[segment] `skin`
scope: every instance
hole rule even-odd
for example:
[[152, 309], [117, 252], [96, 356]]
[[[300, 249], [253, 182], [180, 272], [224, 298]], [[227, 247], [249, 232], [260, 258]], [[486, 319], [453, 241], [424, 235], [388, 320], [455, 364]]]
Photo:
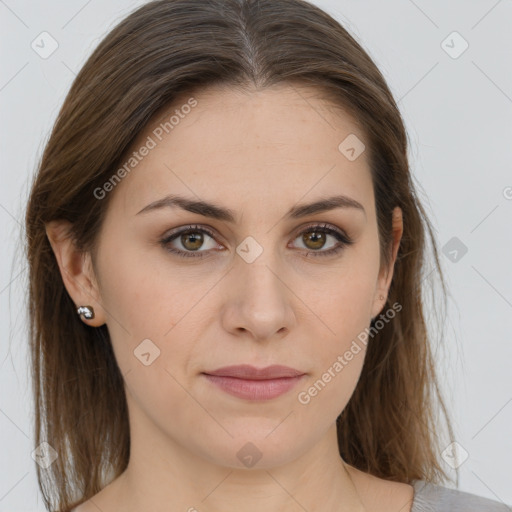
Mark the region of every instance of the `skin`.
[[[366, 345], [308, 404], [299, 403], [298, 394], [316, 382], [382, 310], [392, 277], [403, 228], [400, 208], [394, 210], [392, 260], [389, 267], [380, 269], [378, 233], [372, 182], [365, 151], [352, 162], [337, 147], [351, 133], [364, 142], [363, 132], [349, 115], [323, 101], [314, 89], [282, 84], [263, 91], [241, 92], [217, 86], [193, 95], [198, 103], [115, 188], [100, 235], [95, 267], [88, 253], [82, 258], [66, 235], [68, 225], [61, 220], [46, 227], [66, 288], [76, 305], [93, 305], [96, 318], [83, 321], [92, 326], [107, 324], [119, 367], [124, 377], [131, 433], [131, 457], [127, 470], [99, 493], [75, 509], [79, 512], [199, 510], [213, 512], [252, 511], [410, 511], [414, 489], [409, 485], [382, 480], [362, 472], [345, 463], [338, 454], [335, 421], [348, 402], [356, 386], [364, 360]], [[254, 402], [229, 395], [206, 380], [201, 372], [243, 362], [259, 367], [283, 363], [308, 374], [296, 388], [274, 399]], [[234, 211], [236, 224], [176, 208], [164, 208], [136, 215], [144, 206], [171, 193], [213, 202]], [[362, 203], [365, 212], [352, 208], [338, 208], [293, 220], [283, 218], [290, 207], [336, 194], [344, 194]], [[182, 258], [167, 251], [159, 241], [171, 230], [191, 224], [210, 227], [216, 236], [204, 235], [203, 245], [178, 238], [168, 245], [191, 253], [195, 247], [210, 254], [204, 258]], [[347, 233], [354, 242], [332, 256], [315, 256], [312, 251], [325, 251], [339, 242], [328, 233], [323, 244], [302, 239], [303, 228], [324, 222]], [[185, 96], [160, 112], [134, 142], [132, 150], [139, 148], [162, 119], [189, 99]], [[133, 354], [143, 339], [150, 339], [161, 353], [148, 367]], [[252, 263], [246, 262], [235, 250], [250, 235], [264, 250]], [[253, 467], [246, 467], [235, 454], [250, 441], [263, 456]]]

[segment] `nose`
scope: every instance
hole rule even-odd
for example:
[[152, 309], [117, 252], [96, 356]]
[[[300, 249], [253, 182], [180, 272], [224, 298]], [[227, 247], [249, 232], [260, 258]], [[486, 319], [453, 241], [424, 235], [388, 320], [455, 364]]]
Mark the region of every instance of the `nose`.
[[224, 329], [232, 334], [250, 336], [255, 340], [261, 342], [285, 336], [296, 325], [296, 318], [294, 307], [297, 299], [287, 282], [287, 273], [282, 266], [278, 265], [275, 259], [264, 258], [262, 254], [256, 261], [249, 263], [240, 258], [235, 263], [225, 284], [226, 290], [226, 299], [221, 316]]

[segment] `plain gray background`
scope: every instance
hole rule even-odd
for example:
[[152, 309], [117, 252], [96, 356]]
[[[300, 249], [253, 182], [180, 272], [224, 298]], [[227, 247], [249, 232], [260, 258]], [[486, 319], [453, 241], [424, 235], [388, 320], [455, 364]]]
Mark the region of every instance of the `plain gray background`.
[[[454, 422], [456, 439], [468, 457], [460, 466], [460, 489], [512, 504], [512, 436], [512, 380], [511, 376], [512, 342], [510, 323], [512, 316], [512, 121], [512, 2], [504, 0], [474, 1], [361, 1], [325, 0], [313, 2], [338, 19], [370, 54], [386, 78], [402, 112], [411, 141], [410, 162], [421, 197], [434, 226], [451, 295], [437, 364], [441, 373], [441, 382]], [[26, 0], [0, 0], [1, 75], [0, 82], [1, 134], [0, 236], [2, 249], [0, 256], [0, 446], [0, 511], [44, 511], [36, 482], [32, 428], [33, 410], [27, 359], [27, 333], [24, 306], [27, 272], [22, 250], [24, 212], [30, 183], [56, 115], [76, 73], [106, 33], [141, 2], [122, 0], [89, 0], [33, 2]], [[46, 30], [59, 45], [55, 52], [44, 60], [31, 46]], [[447, 463], [446, 470], [455, 473]]]

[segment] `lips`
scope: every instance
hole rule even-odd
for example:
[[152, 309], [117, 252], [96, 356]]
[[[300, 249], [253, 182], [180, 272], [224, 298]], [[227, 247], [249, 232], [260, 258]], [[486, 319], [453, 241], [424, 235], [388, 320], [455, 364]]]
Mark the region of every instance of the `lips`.
[[280, 365], [273, 365], [265, 368], [259, 369], [249, 365], [240, 365], [224, 367], [213, 371], [203, 372], [203, 374], [208, 381], [225, 392], [231, 395], [248, 400], [268, 400], [284, 394], [293, 388], [305, 375], [305, 373], [292, 368]]

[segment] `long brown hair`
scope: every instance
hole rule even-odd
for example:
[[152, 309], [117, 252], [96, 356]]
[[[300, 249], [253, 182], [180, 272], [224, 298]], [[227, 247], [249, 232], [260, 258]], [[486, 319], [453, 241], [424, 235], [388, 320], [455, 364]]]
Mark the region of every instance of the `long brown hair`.
[[[254, 90], [280, 83], [312, 85], [334, 104], [348, 111], [362, 126], [368, 146], [375, 197], [382, 265], [389, 265], [393, 208], [398, 205], [403, 211], [404, 229], [387, 304], [401, 303], [402, 310], [369, 341], [361, 377], [347, 406], [337, 420], [339, 453], [347, 463], [378, 477], [408, 483], [421, 478], [438, 484], [447, 479], [440, 458], [442, 444], [436, 411], [442, 411], [451, 441], [454, 437], [439, 387], [432, 352], [432, 336], [425, 322], [423, 292], [429, 272], [439, 275], [445, 304], [446, 290], [432, 228], [417, 195], [410, 171], [407, 155], [407, 136], [399, 109], [379, 70], [358, 42], [331, 16], [304, 0], [160, 0], [147, 3], [125, 18], [105, 37], [79, 72], [57, 117], [33, 181], [26, 214], [26, 246], [29, 269], [29, 293], [30, 343], [35, 413], [35, 446], [46, 440], [59, 456], [47, 470], [37, 466], [38, 478], [47, 509], [65, 511], [90, 498], [126, 469], [130, 452], [130, 435], [123, 379], [115, 360], [106, 324], [95, 329], [82, 323], [66, 290], [45, 231], [45, 224], [60, 218], [72, 223], [71, 236], [80, 250], [94, 252], [111, 194], [99, 201], [93, 191], [105, 183], [122, 162], [121, 158], [154, 114], [182, 93], [217, 84]], [[427, 268], [427, 233], [432, 243], [432, 268]]]

